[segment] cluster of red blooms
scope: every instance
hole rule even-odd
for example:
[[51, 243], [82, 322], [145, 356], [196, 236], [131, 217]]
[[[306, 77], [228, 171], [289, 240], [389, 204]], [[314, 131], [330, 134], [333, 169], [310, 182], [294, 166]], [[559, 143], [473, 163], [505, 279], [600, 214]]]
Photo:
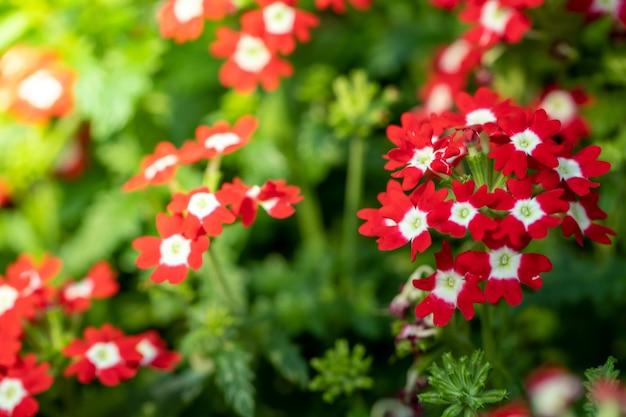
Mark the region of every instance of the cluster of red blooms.
[[14, 115], [19, 119], [31, 123], [41, 123], [46, 122], [52, 117], [60, 117], [70, 112], [73, 106], [73, 95], [72, 90], [75, 79], [75, 75], [73, 71], [63, 64], [56, 52], [44, 50], [23, 46], [15, 46], [6, 51], [0, 60], [0, 111], [6, 111]]
[[[296, 8], [297, 0], [256, 0], [258, 8], [243, 12], [240, 18], [241, 31], [236, 31], [224, 26], [217, 28], [217, 39], [210, 45], [210, 52], [215, 56], [226, 60], [219, 73], [220, 82], [225, 86], [233, 88], [239, 92], [252, 92], [260, 82], [264, 89], [271, 91], [278, 87], [280, 78], [291, 76], [293, 72], [291, 64], [280, 57], [289, 55], [295, 50], [296, 41], [307, 42], [310, 38], [310, 30], [319, 25], [319, 19], [315, 14]], [[179, 43], [199, 38], [203, 30], [204, 19], [222, 20], [227, 14], [237, 12], [237, 7], [232, 0], [169, 0], [161, 8], [158, 15], [162, 35], [167, 38], [173, 38]], [[331, 8], [339, 14], [346, 10], [346, 0], [316, 0], [315, 6], [319, 9]], [[355, 7], [362, 9], [368, 8], [372, 0], [351, 0]]]
[[[135, 239], [132, 246], [141, 253], [136, 262], [139, 268], [146, 269], [157, 266], [151, 275], [151, 280], [157, 283], [165, 281], [176, 284], [186, 279], [189, 269], [198, 270], [202, 264], [202, 255], [209, 247], [209, 238], [222, 234], [222, 224], [230, 224], [240, 217], [244, 226], [250, 226], [256, 218], [259, 205], [272, 217], [281, 219], [291, 216], [294, 212], [293, 205], [302, 200], [299, 187], [287, 185], [284, 180], [268, 180], [265, 184], [250, 186], [235, 177], [232, 183], [223, 183], [219, 189], [212, 191], [204, 186], [185, 192], [175, 192], [166, 209], [173, 215], [157, 214], [156, 225], [161, 238], [145, 236]], [[146, 156], [141, 162], [141, 172], [124, 184], [123, 189], [127, 192], [153, 185], [173, 183], [178, 164], [195, 164], [202, 160], [214, 161], [243, 147], [250, 139], [257, 126], [257, 119], [247, 115], [240, 118], [231, 128], [227, 122], [220, 121], [212, 126], [201, 126], [196, 129], [195, 140], [186, 141], [178, 151], [170, 142], [160, 142], [152, 155]]]
[[[553, 265], [545, 255], [523, 252], [531, 240], [545, 238], [549, 229], [560, 226], [565, 236], [574, 236], [581, 246], [584, 237], [607, 245], [614, 231], [595, 222], [607, 216], [598, 206], [598, 193], [591, 191], [600, 185], [590, 180], [607, 172], [611, 164], [597, 160], [601, 148], [591, 145], [574, 152], [574, 143], [559, 135], [562, 122], [549, 118], [545, 110], [518, 107], [482, 86], [473, 97], [463, 91], [456, 96], [457, 113], [445, 112], [422, 119], [411, 113], [403, 113], [401, 126], [388, 126], [387, 136], [396, 147], [386, 154], [386, 169], [394, 171], [391, 176], [402, 181], [390, 180], [386, 191], [378, 195], [382, 208], [360, 210], [358, 216], [367, 221], [358, 229], [362, 235], [377, 237], [379, 250], [392, 250], [410, 243], [413, 258], [430, 247], [432, 230], [460, 239], [469, 233], [476, 242], [483, 242], [485, 250], [463, 252], [454, 258], [449, 242], [444, 240], [442, 250], [435, 255], [437, 271], [427, 278], [413, 280], [413, 286], [431, 293], [416, 306], [416, 316], [422, 318], [432, 313], [434, 325], [447, 325], [457, 307], [468, 320], [474, 316], [474, 303], [496, 303], [502, 298], [513, 307], [522, 301], [522, 284], [538, 290], [542, 284], [541, 273], [549, 271]], [[436, 189], [435, 178], [446, 181], [450, 188]], [[465, 159], [471, 172], [463, 172]]]
[[[53, 378], [48, 374], [49, 364], [45, 363], [37, 365], [35, 354], [23, 354], [23, 339], [25, 326], [35, 327], [44, 320], [48, 311], [59, 308], [68, 316], [85, 312], [90, 308], [92, 300], [105, 299], [117, 294], [119, 287], [115, 273], [105, 261], [97, 262], [81, 280], [66, 279], [58, 280], [62, 265], [61, 260], [46, 253], [39, 263], [29, 255], [22, 255], [7, 267], [6, 278], [0, 276], [0, 362], [0, 416], [22, 417], [35, 415], [39, 406], [32, 396], [46, 390], [53, 384]], [[125, 336], [121, 331], [113, 329], [110, 325], [105, 325], [100, 331], [90, 328], [85, 331], [85, 341], [74, 340], [61, 352], [68, 357], [79, 356], [65, 371], [66, 376], [78, 373], [80, 382], [87, 383], [97, 377], [106, 385], [113, 385], [134, 375], [139, 366], [150, 366], [155, 368], [171, 370], [179, 360], [179, 353], [167, 351], [165, 345], [156, 332], [150, 331], [135, 336]]]

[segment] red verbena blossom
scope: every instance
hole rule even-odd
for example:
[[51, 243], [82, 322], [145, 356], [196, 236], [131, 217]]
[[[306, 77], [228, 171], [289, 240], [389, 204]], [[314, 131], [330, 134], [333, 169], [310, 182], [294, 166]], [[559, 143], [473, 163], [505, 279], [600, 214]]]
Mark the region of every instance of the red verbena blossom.
[[472, 44], [463, 38], [458, 38], [453, 42], [439, 49], [435, 55], [434, 66], [437, 72], [451, 75], [466, 76], [468, 73], [479, 65], [483, 52], [483, 48]]
[[91, 300], [96, 299], [105, 299], [110, 297], [117, 293], [119, 289], [119, 285], [116, 279], [116, 274], [106, 261], [100, 261], [93, 266], [82, 280], [69, 282], [65, 283], [60, 290], [59, 301], [66, 313], [77, 313], [87, 311], [91, 305]]
[[26, 283], [20, 295], [27, 296], [33, 294], [40, 299], [40, 305], [43, 306], [51, 299], [54, 294], [55, 290], [49, 285], [49, 281], [56, 277], [61, 270], [62, 266], [62, 262], [60, 258], [54, 257], [46, 252], [39, 263], [31, 255], [25, 254], [19, 256], [15, 262], [8, 265], [7, 270], [7, 277], [9, 282], [19, 287], [21, 281]]
[[222, 232], [222, 223], [230, 224], [234, 222], [236, 218], [234, 214], [225, 207], [231, 200], [234, 196], [227, 192], [219, 190], [211, 194], [206, 186], [192, 190], [188, 194], [175, 193], [172, 198], [172, 202], [168, 204], [167, 209], [173, 213], [180, 214], [187, 213], [183, 223], [182, 230], [183, 234], [189, 236], [194, 236], [200, 233], [205, 233], [211, 236], [219, 236]]
[[[408, 196], [401, 191], [389, 186], [384, 198], [383, 206], [379, 209], [380, 217], [375, 216], [367, 209], [360, 210], [356, 215], [367, 221], [365, 225], [362, 225], [360, 230], [370, 230], [371, 234], [378, 237], [377, 241], [379, 250], [391, 250], [396, 249], [410, 242], [412, 260], [414, 260], [418, 252], [423, 252], [430, 246], [432, 241], [429, 230], [432, 226], [429, 219], [429, 213], [444, 200], [447, 194], [447, 190], [436, 190], [433, 181], [428, 181], [418, 187]], [[369, 226], [370, 221], [374, 223], [375, 227]], [[381, 223], [381, 217], [385, 220]]]
[[164, 141], [157, 144], [154, 153], [143, 158], [140, 163], [141, 172], [127, 181], [122, 187], [123, 191], [128, 192], [145, 188], [149, 185], [160, 185], [168, 183], [174, 178], [179, 160], [178, 154], [174, 144]]
[[465, 76], [462, 74], [447, 74], [437, 72], [430, 76], [428, 80], [418, 94], [419, 98], [424, 102], [417, 116], [429, 119], [432, 113], [439, 114], [452, 108], [455, 94], [463, 89], [465, 85]]
[[593, 220], [601, 220], [607, 217], [606, 213], [598, 207], [599, 193], [592, 192], [576, 200], [568, 200], [569, 207], [562, 222], [562, 231], [564, 236], [569, 236], [574, 235], [578, 244], [583, 247], [583, 242], [582, 237], [584, 236], [596, 242], [603, 244], [610, 244], [611, 242], [609, 235], [616, 235], [616, 232], [608, 227], [594, 223]]
[[165, 38], [173, 38], [177, 43], [181, 43], [197, 39], [203, 33], [204, 25], [205, 5], [213, 2], [216, 0], [169, 0], [160, 7], [157, 17], [160, 25], [161, 35]]
[[462, 11], [460, 15], [461, 21], [469, 23], [474, 23], [478, 24], [463, 35], [465, 39], [470, 42], [486, 48], [494, 45], [503, 39], [509, 43], [515, 43], [519, 42], [530, 27], [530, 23], [527, 17], [516, 8], [508, 5], [506, 1], [494, 0], [468, 0], [466, 4], [466, 9]]
[[75, 359], [64, 372], [65, 376], [77, 375], [78, 380], [82, 383], [86, 384], [97, 378], [103, 385], [113, 386], [124, 380], [128, 380], [136, 375], [138, 365], [143, 357], [136, 349], [136, 338], [126, 336], [123, 332], [109, 324], [105, 324], [99, 329], [88, 327], [84, 332], [84, 340], [75, 339], [61, 351], [66, 356]]
[[219, 77], [220, 81], [224, 86], [232, 87], [237, 91], [243, 93], [251, 93], [260, 81], [264, 89], [271, 91], [278, 87], [280, 77], [287, 77], [292, 75], [293, 69], [289, 63], [281, 59], [269, 49], [262, 37], [262, 33], [254, 34], [243, 32], [236, 32], [226, 27], [219, 27], [217, 31], [217, 40], [211, 44], [210, 51], [215, 57], [228, 59], [220, 68]]
[[26, 289], [30, 281], [24, 280], [16, 282], [7, 282], [0, 274], [0, 329], [11, 335], [21, 334], [22, 324], [22, 319], [32, 319], [35, 315], [40, 300], [33, 294], [24, 295]]
[[156, 331], [151, 330], [135, 336], [135, 348], [141, 355], [140, 366], [144, 366], [169, 371], [173, 370], [177, 363], [179, 363], [182, 358], [178, 352], [168, 350], [165, 342], [160, 337]]
[[21, 340], [22, 332], [21, 326], [7, 325], [7, 321], [3, 320], [0, 313], [0, 337], [2, 341], [0, 344], [0, 369], [4, 366], [11, 366], [17, 359], [22, 346]]
[[601, 16], [608, 15], [615, 20], [620, 22], [624, 25], [626, 25], [626, 2], [622, 0], [605, 1], [599, 0], [568, 0], [567, 8], [572, 11], [585, 13], [588, 21], [595, 19]]
[[581, 89], [577, 88], [570, 91], [558, 88], [555, 86], [550, 86], [544, 90], [536, 107], [544, 109], [550, 118], [561, 121], [561, 130], [558, 135], [565, 141], [575, 145], [583, 138], [590, 134], [590, 128], [588, 124], [580, 114], [580, 107], [590, 102], [589, 96]]
[[[346, 0], [315, 0], [315, 4], [316, 8], [322, 10], [331, 7], [335, 13], [344, 13], [346, 10]], [[365, 10], [369, 8], [373, 0], [350, 0], [351, 4], [356, 8], [361, 10]]]
[[432, 313], [434, 324], [440, 327], [446, 325], [451, 319], [456, 308], [460, 310], [468, 321], [474, 316], [474, 303], [484, 303], [485, 297], [477, 284], [482, 278], [472, 274], [462, 265], [455, 263], [448, 240], [442, 243], [442, 250], [435, 254], [437, 271], [427, 278], [414, 280], [413, 285], [421, 290], [430, 291], [429, 295], [416, 306], [416, 317], [423, 318]]
[[241, 21], [244, 32], [253, 33], [263, 33], [262, 37], [268, 48], [286, 55], [291, 54], [294, 50], [296, 46], [296, 39], [301, 42], [306, 42], [310, 40], [310, 30], [319, 24], [319, 20], [317, 16], [311, 13], [295, 8], [296, 0], [256, 0], [262, 9], [250, 11], [241, 16]]
[[158, 283], [166, 281], [176, 285], [186, 279], [189, 269], [198, 270], [202, 264], [202, 254], [209, 248], [209, 240], [206, 236], [194, 234], [193, 235], [185, 234], [183, 227], [184, 218], [180, 215], [168, 216], [164, 213], [158, 213], [156, 221], [157, 229], [161, 237], [143, 236], [133, 240], [132, 247], [141, 252], [136, 261], [137, 266], [141, 269], [147, 269], [156, 266], [150, 277], [153, 282]]
[[520, 402], [515, 402], [502, 406], [501, 406], [489, 411], [484, 417], [533, 417], [533, 416], [527, 404]]
[[580, 379], [563, 368], [555, 365], [548, 365], [536, 369], [530, 373], [525, 382], [527, 392], [534, 415], [538, 417], [549, 417], [561, 415], [576, 401], [583, 392], [583, 387]]
[[258, 121], [253, 116], [245, 115], [240, 118], [232, 128], [224, 121], [219, 121], [210, 127], [202, 125], [197, 128], [195, 133], [196, 141], [186, 141], [181, 148], [178, 154], [181, 162], [185, 164], [191, 164], [203, 159], [210, 159], [217, 155], [224, 155], [232, 153], [247, 144], [258, 125]]
[[256, 218], [259, 204], [271, 217], [279, 219], [287, 218], [295, 212], [293, 205], [299, 202], [304, 198], [300, 193], [300, 188], [296, 186], [287, 185], [285, 180], [268, 180], [263, 186], [249, 186], [245, 184], [239, 179], [235, 178], [232, 183], [223, 183], [222, 190], [232, 194], [232, 199], [231, 210], [237, 217], [241, 217], [243, 226], [250, 226]]
[[53, 382], [53, 377], [48, 374], [49, 364], [47, 363], [37, 364], [35, 355], [29, 355], [20, 358], [11, 366], [4, 368], [0, 366], [0, 417], [31, 417], [36, 415], [39, 409], [38, 403], [33, 396], [49, 389]]

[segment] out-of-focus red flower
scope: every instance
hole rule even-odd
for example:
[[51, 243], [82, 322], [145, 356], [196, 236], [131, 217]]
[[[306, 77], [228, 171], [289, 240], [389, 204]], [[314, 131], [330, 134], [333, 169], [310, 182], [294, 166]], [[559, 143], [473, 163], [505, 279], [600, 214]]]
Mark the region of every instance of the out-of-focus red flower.
[[145, 188], [149, 185], [160, 185], [165, 184], [172, 180], [175, 174], [179, 160], [178, 151], [172, 143], [163, 141], [157, 144], [154, 153], [143, 158], [140, 163], [140, 168], [141, 172], [127, 181], [122, 188], [124, 192], [129, 192]]
[[53, 382], [53, 377], [48, 374], [49, 367], [48, 363], [37, 364], [35, 355], [27, 355], [26, 357], [20, 358], [11, 366], [4, 368], [0, 368], [0, 416], [5, 417], [31, 417], [37, 414], [39, 407], [38, 403], [33, 396], [49, 389]]
[[161, 35], [165, 38], [173, 38], [177, 43], [181, 43], [197, 39], [202, 34], [204, 27], [205, 9], [206, 5], [215, 2], [215, 0], [169, 0], [160, 7], [157, 17], [160, 25]]
[[83, 312], [89, 309], [92, 299], [105, 299], [110, 297], [117, 293], [119, 289], [119, 285], [116, 280], [116, 273], [106, 261], [100, 261], [91, 268], [84, 278], [78, 281], [67, 282], [62, 286], [59, 296], [59, 301], [66, 313], [76, 313]]
[[136, 344], [134, 348], [143, 356], [140, 362], [140, 366], [144, 366], [167, 371], [172, 371], [182, 358], [181, 354], [177, 352], [167, 350], [167, 346], [156, 331], [151, 330], [135, 336], [134, 336]]
[[526, 383], [526, 390], [532, 407], [533, 413], [536, 417], [557, 417], [561, 415], [579, 398], [583, 391], [582, 383], [579, 378], [572, 374], [562, 367], [554, 365], [547, 365], [536, 369], [527, 376]]

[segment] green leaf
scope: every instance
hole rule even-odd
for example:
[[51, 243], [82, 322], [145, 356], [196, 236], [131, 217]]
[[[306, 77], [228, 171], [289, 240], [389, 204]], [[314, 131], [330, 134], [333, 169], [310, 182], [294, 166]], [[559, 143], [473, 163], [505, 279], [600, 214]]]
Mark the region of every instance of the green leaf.
[[307, 364], [300, 352], [299, 347], [290, 340], [283, 332], [277, 330], [268, 335], [267, 341], [263, 347], [265, 355], [279, 373], [287, 380], [303, 388], [309, 383], [309, 374]]
[[227, 402], [240, 417], [252, 417], [254, 414], [255, 403], [254, 402], [254, 389], [252, 382], [254, 375], [250, 367], [251, 355], [235, 345], [217, 355], [215, 360], [216, 368], [216, 384], [222, 391]]

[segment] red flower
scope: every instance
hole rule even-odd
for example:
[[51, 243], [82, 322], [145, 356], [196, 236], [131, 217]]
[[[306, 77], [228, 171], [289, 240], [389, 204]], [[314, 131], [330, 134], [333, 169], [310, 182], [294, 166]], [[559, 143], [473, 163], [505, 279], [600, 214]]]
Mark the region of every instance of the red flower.
[[172, 143], [163, 141], [157, 144], [154, 153], [143, 158], [140, 163], [141, 173], [133, 177], [122, 186], [123, 191], [128, 192], [145, 188], [149, 185], [160, 185], [165, 184], [172, 180], [175, 174], [179, 158], [176, 149]]
[[142, 355], [135, 349], [136, 341], [133, 337], [127, 337], [123, 332], [109, 324], [105, 324], [99, 329], [88, 327], [84, 332], [84, 340], [75, 339], [61, 351], [64, 355], [71, 358], [76, 357], [75, 361], [68, 366], [64, 373], [65, 377], [76, 374], [79, 381], [86, 384], [97, 378], [105, 385], [112, 386], [119, 384], [123, 380], [127, 380], [136, 375], [138, 365], [141, 361]]
[[580, 89], [575, 89], [571, 91], [560, 89], [553, 85], [545, 90], [541, 96], [541, 100], [537, 107], [544, 109], [550, 118], [561, 121], [561, 130], [559, 134], [565, 142], [569, 142], [573, 145], [577, 144], [581, 138], [588, 136], [591, 132], [588, 124], [580, 114], [580, 106], [587, 104], [591, 99]]
[[216, 0], [168, 0], [160, 9], [157, 16], [160, 26], [161, 35], [165, 38], [173, 38], [177, 43], [181, 43], [197, 39], [202, 34], [204, 27], [204, 10], [205, 4], [210, 4]]
[[148, 366], [152, 368], [169, 371], [173, 370], [176, 365], [181, 359], [180, 353], [173, 351], [168, 351], [165, 343], [160, 337], [157, 332], [151, 330], [135, 336], [135, 347], [142, 357], [140, 363], [141, 366]]
[[133, 240], [132, 247], [141, 252], [135, 263], [141, 269], [146, 269], [156, 266], [150, 277], [153, 282], [158, 283], [165, 281], [175, 284], [182, 282], [187, 277], [188, 269], [198, 270], [202, 264], [202, 254], [208, 249], [209, 241], [206, 236], [187, 235], [183, 231], [184, 218], [180, 215], [170, 217], [163, 213], [158, 213], [156, 221], [157, 229], [161, 237], [143, 236]]
[[582, 197], [577, 201], [568, 201], [569, 205], [566, 215], [562, 223], [562, 231], [564, 236], [569, 236], [574, 235], [579, 245], [583, 246], [582, 236], [584, 236], [596, 242], [603, 244], [612, 244], [608, 235], [616, 235], [615, 231], [605, 226], [594, 223], [593, 220], [600, 220], [606, 218], [606, 213], [601, 210], [598, 205], [599, 194], [592, 192]]
[[20, 335], [22, 327], [22, 319], [32, 319], [35, 315], [40, 299], [33, 294], [24, 295], [25, 291], [29, 284], [28, 280], [21, 280], [17, 282], [8, 282], [0, 275], [0, 330], [10, 336]]
[[117, 293], [119, 289], [119, 285], [116, 280], [116, 274], [106, 261], [100, 261], [93, 266], [82, 280], [65, 283], [60, 292], [60, 303], [63, 307], [66, 313], [78, 313], [88, 310], [91, 305], [91, 299], [105, 299], [110, 297]]
[[497, 408], [489, 411], [484, 417], [533, 417], [533, 416], [529, 408], [526, 404], [519, 402], [514, 402]]
[[7, 181], [0, 177], [0, 208], [6, 205], [10, 202], [11, 198], [11, 189]]
[[495, 158], [494, 168], [508, 177], [513, 172], [519, 179], [526, 178], [528, 167], [528, 159], [532, 158], [547, 168], [554, 168], [558, 166], [558, 162], [554, 152], [559, 149], [546, 143], [546, 141], [559, 132], [560, 124], [559, 120], [550, 120], [544, 110], [540, 109], [534, 112], [528, 121], [523, 111], [511, 118], [497, 120], [506, 136], [497, 133], [491, 135], [492, 143], [497, 147], [489, 153], [489, 158]]
[[460, 15], [461, 21], [469, 23], [475, 22], [479, 25], [471, 29], [463, 37], [468, 41], [486, 48], [495, 45], [501, 40], [505, 40], [509, 43], [516, 43], [520, 41], [525, 33], [529, 30], [530, 26], [528, 18], [517, 9], [509, 6], [504, 1], [494, 0], [468, 0], [466, 9]]
[[196, 141], [188, 141], [184, 143], [179, 152], [179, 157], [181, 162], [187, 164], [191, 164], [203, 159], [210, 159], [217, 155], [225, 155], [233, 152], [239, 149], [248, 143], [251, 136], [258, 126], [257, 120], [251, 116], [247, 115], [240, 118], [231, 129], [226, 121], [219, 121], [212, 126], [199, 126], [195, 131]]
[[[315, 0], [315, 4], [316, 8], [322, 10], [331, 7], [335, 13], [344, 13], [346, 10], [346, 0]], [[356, 8], [361, 10], [365, 10], [369, 8], [373, 0], [351, 0], [352, 5]]]
[[210, 45], [210, 53], [219, 58], [228, 58], [220, 70], [219, 75], [220, 82], [225, 86], [232, 87], [237, 91], [243, 93], [253, 92], [259, 82], [268, 91], [275, 90], [279, 84], [279, 77], [292, 76], [293, 68], [289, 63], [280, 59], [272, 52], [261, 38], [262, 34], [238, 33], [226, 27], [219, 27], [217, 31], [217, 40]]
[[296, 0], [256, 0], [263, 9], [247, 12], [241, 18], [242, 25], [244, 32], [253, 33], [263, 33], [263, 39], [268, 48], [286, 55], [290, 54], [294, 51], [296, 44], [294, 37], [301, 42], [306, 42], [310, 40], [310, 29], [315, 27], [319, 24], [319, 20], [316, 15], [295, 8]]
[[[482, 57], [483, 49], [474, 45], [462, 38], [458, 38], [453, 42], [440, 49], [437, 53], [434, 60], [435, 70], [441, 73], [453, 75], [466, 75], [472, 70], [478, 66]], [[452, 0], [455, 4], [456, 0]]]
[[56, 258], [45, 252], [40, 262], [36, 262], [32, 256], [27, 254], [20, 255], [14, 263], [10, 264], [7, 268], [7, 277], [9, 282], [14, 285], [23, 288], [21, 292], [21, 296], [28, 296], [34, 293], [40, 300], [40, 305], [43, 306], [51, 299], [55, 291], [51, 286], [47, 286], [50, 280], [57, 276], [60, 271], [62, 266], [62, 262], [60, 258]]
[[486, 231], [495, 229], [497, 225], [496, 221], [486, 215], [479, 212], [480, 209], [494, 202], [495, 196], [489, 193], [486, 184], [475, 191], [475, 182], [471, 180], [463, 184], [456, 179], [452, 184], [452, 189], [457, 200], [450, 200], [442, 203], [430, 213], [428, 219], [438, 231], [449, 234], [453, 237], [462, 238], [468, 229], [475, 241], [482, 241]]
[[[367, 221], [359, 227], [358, 232], [364, 236], [377, 237], [381, 236], [379, 232], [382, 227], [383, 231], [385, 227], [396, 225], [396, 221], [383, 217], [379, 209], [365, 208], [357, 212], [358, 217]], [[393, 204], [393, 196], [397, 193], [403, 193], [400, 183], [396, 181], [390, 180], [387, 184], [387, 191], [378, 194], [378, 200], [382, 206]]]
[[49, 389], [53, 382], [53, 378], [48, 374], [49, 364], [45, 363], [38, 365], [36, 363], [36, 357], [33, 355], [28, 355], [23, 358], [21, 358], [13, 365], [4, 369], [0, 368], [0, 417], [31, 417], [37, 414], [39, 406], [33, 395], [40, 393]]
[[205, 17], [210, 20], [220, 20], [224, 18], [228, 14], [235, 12], [238, 8], [238, 7], [233, 0], [205, 0], [204, 5]]
[[447, 324], [453, 316], [454, 310], [458, 307], [468, 321], [474, 316], [474, 303], [484, 303], [485, 297], [477, 284], [480, 280], [479, 276], [469, 274], [466, 268], [454, 262], [449, 242], [445, 240], [442, 245], [442, 250], [435, 255], [437, 271], [427, 278], [414, 280], [413, 284], [416, 288], [432, 292], [416, 306], [416, 317], [423, 318], [432, 313], [434, 325], [442, 327]]
[[583, 391], [583, 387], [579, 378], [571, 374], [560, 366], [551, 365], [542, 367], [534, 370], [528, 377], [526, 381], [526, 389], [534, 414], [538, 417], [549, 417], [561, 415], [568, 410], [571, 405], [576, 401]]
[[610, 15], [615, 20], [619, 21], [624, 25], [626, 25], [626, 2], [622, 0], [617, 0], [609, 2], [605, 2], [598, 0], [569, 0], [567, 7], [570, 10], [576, 12], [582, 12], [586, 13], [586, 20], [590, 21], [604, 15]]
[[172, 202], [167, 207], [168, 210], [177, 214], [187, 213], [183, 225], [183, 234], [190, 236], [196, 236], [199, 232], [205, 233], [211, 236], [219, 236], [222, 232], [222, 223], [232, 224], [237, 217], [225, 207], [234, 197], [229, 193], [220, 190], [214, 193], [210, 193], [208, 187], [201, 187], [186, 194], [178, 193], [174, 193]]
[[436, 73], [429, 77], [428, 81], [420, 91], [418, 95], [422, 99], [424, 103], [419, 115], [423, 115], [426, 118], [430, 118], [432, 113], [439, 114], [452, 108], [453, 104], [453, 96], [464, 88], [466, 77], [462, 74], [454, 74]]

